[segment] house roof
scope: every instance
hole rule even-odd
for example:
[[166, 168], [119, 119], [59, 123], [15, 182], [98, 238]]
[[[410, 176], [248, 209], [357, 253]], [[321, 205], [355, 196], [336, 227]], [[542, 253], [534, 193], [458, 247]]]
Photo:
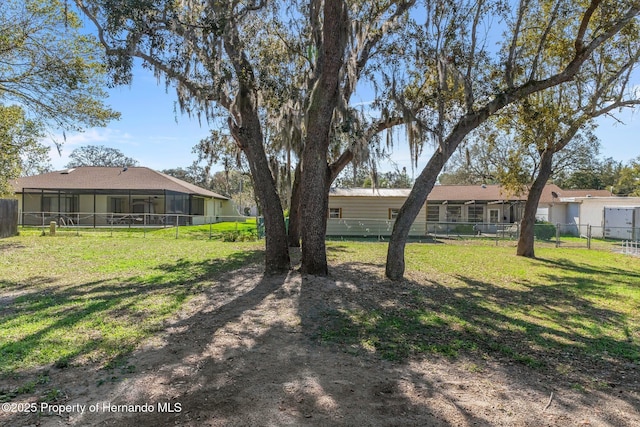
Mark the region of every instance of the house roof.
[[[429, 194], [427, 200], [432, 202], [455, 201], [461, 202], [478, 201], [524, 201], [527, 197], [526, 193], [518, 195], [511, 194], [498, 185], [436, 185]], [[390, 189], [382, 188], [378, 189], [364, 188], [332, 188], [329, 196], [344, 197], [390, 197], [407, 198], [411, 189]], [[586, 197], [590, 195], [594, 197], [611, 196], [610, 192], [603, 190], [563, 190], [554, 184], [547, 184], [544, 189], [539, 203], [551, 203], [562, 198]], [[554, 193], [559, 198], [555, 200]]]
[[562, 190], [561, 198], [569, 198], [592, 197], [619, 197], [617, 196], [613, 196], [609, 190]]
[[20, 178], [12, 182], [15, 193], [22, 193], [24, 189], [65, 190], [148, 190], [165, 190], [226, 200], [228, 198], [213, 192], [176, 178], [145, 167], [116, 168], [112, 167], [80, 167], [61, 171], [52, 172], [33, 176]]

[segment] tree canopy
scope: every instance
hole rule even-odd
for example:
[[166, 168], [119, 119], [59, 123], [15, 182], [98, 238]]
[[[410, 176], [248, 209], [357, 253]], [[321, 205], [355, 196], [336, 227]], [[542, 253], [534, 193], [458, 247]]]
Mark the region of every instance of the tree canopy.
[[74, 149], [69, 156], [70, 160], [66, 167], [71, 168], [86, 166], [115, 167], [129, 167], [138, 165], [138, 161], [126, 155], [117, 149], [100, 145], [100, 146], [89, 145]]
[[[422, 128], [434, 139], [436, 147], [426, 166], [418, 176], [405, 204], [399, 211], [388, 247], [386, 274], [390, 279], [400, 279], [404, 273], [404, 250], [410, 228], [447, 161], [465, 139], [476, 129], [497, 113], [514, 104], [525, 106], [529, 97], [579, 78], [588, 60], [624, 46], [629, 39], [638, 38], [637, 23], [640, 5], [633, 1], [619, 2], [595, 0], [579, 5], [572, 1], [526, 1], [520, 2], [512, 8], [501, 2], [484, 1], [463, 3], [462, 7], [451, 7], [447, 2], [437, 3], [442, 6], [433, 8], [425, 26], [417, 28], [424, 33], [425, 47], [420, 49], [428, 55], [415, 55], [415, 70], [409, 81], [414, 82], [404, 94], [404, 103], [413, 106]], [[503, 17], [506, 24], [498, 55], [487, 47], [488, 41], [487, 33], [481, 30], [496, 16]], [[607, 61], [596, 61], [606, 67]]]
[[23, 108], [30, 119], [40, 121], [49, 129], [80, 130], [86, 126], [102, 126], [119, 115], [105, 106], [102, 100], [108, 96], [104, 90], [106, 69], [103, 63], [103, 56], [94, 38], [81, 32], [81, 21], [62, 1], [26, 0], [4, 0], [0, 5], [0, 102], [5, 105], [18, 104]]
[[42, 162], [41, 156], [48, 152], [48, 147], [42, 145], [39, 141], [43, 134], [41, 126], [36, 122], [28, 119], [22, 109], [17, 106], [7, 107], [0, 105], [0, 196], [12, 193], [9, 182], [23, 174], [24, 171], [45, 172], [37, 167], [48, 168], [48, 162]]
[[40, 140], [57, 132], [78, 131], [86, 127], [103, 126], [110, 120], [118, 118], [119, 114], [106, 107], [103, 101], [107, 96], [104, 90], [106, 71], [103, 61], [104, 56], [94, 38], [82, 33], [80, 18], [68, 8], [66, 2], [54, 0], [3, 0], [0, 4], [0, 132], [2, 136], [2, 172], [0, 176], [0, 185], [7, 191], [7, 180], [25, 173], [38, 173], [48, 169], [48, 148], [41, 144]]

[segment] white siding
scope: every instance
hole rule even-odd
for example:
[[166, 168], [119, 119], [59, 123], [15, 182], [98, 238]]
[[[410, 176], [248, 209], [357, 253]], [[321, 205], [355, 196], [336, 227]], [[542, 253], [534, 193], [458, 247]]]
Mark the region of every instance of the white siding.
[[599, 227], [603, 227], [603, 221], [604, 207], [620, 207], [627, 206], [631, 207], [640, 206], [640, 198], [636, 197], [609, 197], [605, 198], [580, 198], [579, 201], [581, 202], [580, 209], [580, 224], [585, 225], [590, 225]]
[[[405, 197], [383, 197], [371, 195], [371, 197], [359, 196], [350, 197], [340, 196], [329, 196], [329, 208], [341, 209], [342, 218], [338, 219], [329, 219], [327, 225], [327, 235], [342, 235], [367, 237], [374, 236], [390, 236], [394, 220], [389, 220], [389, 209], [400, 209], [405, 201]], [[426, 228], [426, 208], [423, 206], [413, 225], [410, 235], [424, 235]]]

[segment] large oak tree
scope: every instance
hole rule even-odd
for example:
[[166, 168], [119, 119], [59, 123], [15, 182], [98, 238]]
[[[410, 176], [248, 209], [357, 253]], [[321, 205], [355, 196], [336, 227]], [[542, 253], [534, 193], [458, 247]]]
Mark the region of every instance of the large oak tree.
[[[406, 96], [408, 102], [417, 99], [419, 109], [417, 115], [436, 142], [436, 149], [417, 179], [395, 222], [387, 253], [386, 276], [392, 279], [402, 279], [405, 270], [404, 251], [409, 230], [447, 161], [466, 137], [475, 129], [506, 106], [525, 99], [531, 95], [570, 81], [575, 78], [595, 51], [614, 44], [636, 23], [640, 5], [634, 1], [608, 1], [594, 0], [584, 4], [577, 4], [573, 1], [522, 0], [512, 13], [507, 11], [507, 23], [499, 56], [493, 55], [481, 44], [480, 31], [486, 23], [487, 13], [493, 9], [490, 2], [472, 2], [467, 9], [452, 8], [448, 2], [436, 2], [441, 8], [436, 7], [428, 17], [424, 31], [428, 55], [416, 63], [416, 69], [425, 70], [423, 79], [413, 85], [414, 90]], [[463, 33], [456, 32], [455, 28], [465, 28]]]
[[[131, 81], [133, 58], [137, 58], [176, 88], [180, 104], [185, 111], [205, 115], [215, 125], [225, 120], [233, 140], [245, 155], [254, 180], [257, 197], [265, 218], [266, 250], [266, 271], [279, 272], [289, 268], [288, 244], [276, 180], [268, 154], [274, 129], [293, 138], [284, 145], [291, 146], [302, 163], [297, 166], [300, 203], [291, 203], [301, 209], [303, 251], [302, 271], [315, 274], [327, 274], [326, 248], [324, 242], [329, 185], [338, 173], [354, 157], [355, 143], [330, 155], [330, 148], [334, 147], [336, 125], [348, 117], [349, 103], [363, 75], [369, 70], [373, 56], [380, 65], [393, 55], [393, 49], [383, 49], [386, 37], [399, 27], [415, 0], [370, 2], [357, 0], [266, 1], [123, 1], [77, 0], [76, 4], [94, 23], [108, 56], [115, 83], [125, 83]], [[384, 127], [391, 121], [384, 117], [374, 128]]]

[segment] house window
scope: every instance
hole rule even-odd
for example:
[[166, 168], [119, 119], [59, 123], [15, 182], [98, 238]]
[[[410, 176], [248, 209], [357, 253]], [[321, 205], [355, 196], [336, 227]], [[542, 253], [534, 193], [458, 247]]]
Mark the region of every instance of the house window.
[[124, 213], [124, 200], [126, 199], [121, 198], [111, 197], [109, 202], [112, 214], [113, 213]]
[[71, 213], [78, 212], [79, 196], [77, 195], [59, 194], [61, 195], [45, 195], [42, 200], [44, 212], [54, 212]]
[[388, 219], [393, 220], [395, 220], [397, 217], [399, 212], [399, 208], [389, 208], [388, 215]]
[[194, 215], [204, 215], [205, 207], [204, 199], [203, 198], [193, 197], [191, 201], [191, 214]]
[[342, 218], [342, 208], [330, 208], [329, 211], [329, 218], [332, 219], [338, 219]]
[[468, 221], [471, 222], [483, 222], [484, 212], [484, 207], [482, 206], [468, 206]]
[[440, 218], [440, 206], [438, 205], [427, 205], [427, 221], [430, 222], [439, 222]]
[[169, 213], [182, 214], [188, 214], [189, 210], [189, 196], [184, 194], [174, 193], [167, 196], [168, 201]]
[[148, 202], [147, 199], [133, 199], [132, 202], [132, 213], [141, 214], [145, 213], [145, 206]]
[[501, 212], [497, 209], [490, 209], [489, 212], [489, 222], [492, 223], [499, 223], [500, 213]]
[[446, 210], [446, 217], [448, 222], [460, 222], [462, 218], [462, 208], [461, 206], [457, 206], [447, 205]]

